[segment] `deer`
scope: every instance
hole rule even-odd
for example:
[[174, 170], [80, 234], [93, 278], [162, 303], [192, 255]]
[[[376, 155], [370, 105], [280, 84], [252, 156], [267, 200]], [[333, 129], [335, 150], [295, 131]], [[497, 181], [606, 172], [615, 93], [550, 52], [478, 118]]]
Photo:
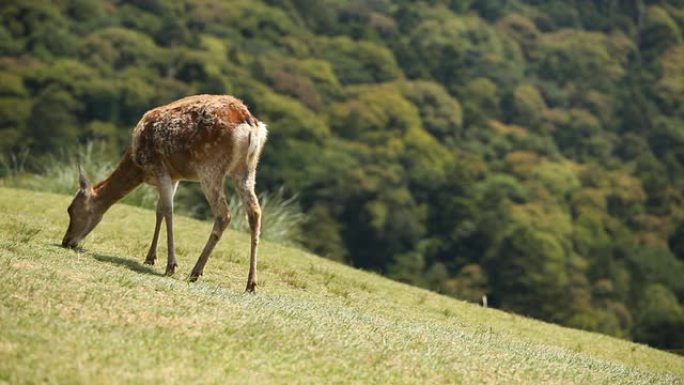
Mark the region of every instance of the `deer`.
[[246, 293], [254, 293], [257, 283], [257, 256], [261, 227], [261, 208], [255, 192], [256, 170], [268, 133], [266, 125], [254, 117], [240, 99], [226, 95], [196, 95], [183, 98], [165, 105], [154, 108], [145, 113], [132, 131], [131, 142], [111, 174], [101, 181], [91, 185], [82, 167], [78, 164], [78, 191], [68, 207], [69, 223], [61, 246], [74, 249], [99, 224], [106, 211], [114, 204], [143, 183], [154, 186], [158, 192], [155, 227], [151, 244], [144, 263], [154, 266], [162, 218], [165, 222], [168, 252], [165, 276], [172, 276], [178, 266], [174, 248], [173, 217], [173, 199], [180, 181], [198, 181], [210, 206], [214, 219], [212, 230], [188, 279], [192, 283], [201, 277], [209, 257], [231, 220], [231, 215], [224, 191], [225, 176], [231, 177], [235, 192], [239, 195], [247, 213], [251, 239], [249, 269], [246, 288]]

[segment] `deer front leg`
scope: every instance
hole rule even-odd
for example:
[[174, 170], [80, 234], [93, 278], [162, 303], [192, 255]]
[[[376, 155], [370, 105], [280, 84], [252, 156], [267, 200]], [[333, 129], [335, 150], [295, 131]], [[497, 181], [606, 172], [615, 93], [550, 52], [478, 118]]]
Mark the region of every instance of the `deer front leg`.
[[[161, 196], [158, 200], [156, 208], [156, 220], [154, 233], [152, 241], [149, 250], [145, 259], [144, 263], [149, 265], [153, 265], [155, 264], [158, 239], [161, 227], [161, 223], [164, 216], [162, 211], [162, 207]], [[179, 182], [175, 182], [173, 188], [172, 196], [172, 200], [176, 193]]]
[[167, 276], [173, 275], [177, 266], [174, 244], [173, 233], [173, 198], [177, 182], [172, 181], [168, 173], [162, 173], [157, 177], [159, 194], [159, 204], [161, 213], [166, 223], [168, 256], [165, 274]]
[[250, 262], [246, 290], [247, 293], [254, 293], [257, 283], [257, 252], [259, 241], [261, 226], [261, 210], [258, 199], [254, 191], [255, 179], [254, 170], [244, 178], [236, 178], [234, 181], [235, 187], [239, 192], [246, 210], [250, 227], [251, 240], [250, 255]]
[[161, 209], [160, 201], [158, 201], [156, 209], [156, 221], [153, 239], [146, 257], [144, 263], [150, 265], [155, 265], [156, 256], [157, 244], [161, 226], [162, 218], [163, 220], [163, 215]]
[[230, 223], [231, 217], [223, 190], [223, 177], [219, 178], [207, 178], [200, 181], [202, 188], [214, 215], [215, 219], [212, 231], [188, 279], [192, 282], [196, 281], [202, 274], [209, 257], [222, 235], [224, 231]]

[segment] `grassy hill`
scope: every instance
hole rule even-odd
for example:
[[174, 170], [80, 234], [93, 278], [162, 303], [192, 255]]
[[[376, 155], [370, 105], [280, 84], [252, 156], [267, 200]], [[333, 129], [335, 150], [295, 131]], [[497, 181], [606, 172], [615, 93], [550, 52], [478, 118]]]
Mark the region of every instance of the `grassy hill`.
[[257, 295], [243, 295], [247, 269], [248, 239], [244, 233], [227, 232], [209, 262], [203, 279], [190, 285], [185, 280], [210, 230], [210, 224], [180, 217], [176, 221], [176, 239], [180, 266], [175, 278], [162, 277], [164, 258], [153, 268], [142, 264], [153, 229], [154, 215], [149, 211], [122, 205], [114, 206], [94, 233], [87, 240], [81, 253], [57, 246], [66, 227], [68, 196], [0, 188], [0, 383], [81, 383], [88, 384], [121, 383], [318, 383], [406, 383], [607, 384], [684, 383], [684, 358], [643, 346], [597, 334], [573, 330], [490, 309], [485, 309], [351, 268], [298, 250], [264, 242], [260, 262], [260, 284]]

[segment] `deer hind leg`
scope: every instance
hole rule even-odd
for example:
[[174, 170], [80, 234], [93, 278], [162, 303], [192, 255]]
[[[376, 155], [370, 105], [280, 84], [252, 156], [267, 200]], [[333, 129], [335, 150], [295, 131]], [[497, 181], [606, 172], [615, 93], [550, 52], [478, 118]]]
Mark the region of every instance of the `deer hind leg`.
[[177, 182], [172, 181], [171, 177], [165, 172], [159, 174], [157, 178], [159, 194], [159, 203], [161, 214], [165, 220], [167, 233], [167, 241], [168, 255], [165, 275], [170, 276], [174, 274], [177, 263], [175, 253], [173, 234], [173, 198]]
[[[156, 208], [156, 220], [154, 233], [152, 241], [147, 255], [144, 262], [146, 264], [153, 265], [155, 264], [158, 239], [160, 231], [161, 225], [162, 220], [164, 217], [162, 210], [161, 202], [161, 198], [159, 198]], [[173, 187], [172, 200], [177, 188], [179, 182], [175, 182]]]
[[231, 216], [225, 196], [224, 192], [223, 183], [224, 178], [222, 176], [218, 178], [201, 178], [200, 183], [203, 191], [209, 203], [215, 218], [212, 231], [188, 279], [192, 282], [196, 281], [203, 273], [204, 268], [210, 255], [230, 222]]
[[254, 293], [257, 283], [257, 252], [261, 228], [261, 210], [258, 199], [254, 191], [255, 181], [255, 170], [251, 170], [244, 176], [234, 178], [234, 185], [242, 200], [247, 214], [250, 227], [251, 240], [250, 255], [250, 262], [246, 290], [247, 293]]

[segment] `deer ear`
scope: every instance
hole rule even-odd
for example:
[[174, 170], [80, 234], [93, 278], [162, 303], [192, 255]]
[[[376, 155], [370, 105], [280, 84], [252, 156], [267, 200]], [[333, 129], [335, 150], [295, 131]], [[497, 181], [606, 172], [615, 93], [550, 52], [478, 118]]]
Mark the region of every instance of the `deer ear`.
[[79, 185], [80, 189], [84, 192], [88, 192], [90, 189], [90, 183], [85, 173], [79, 163], [78, 167], [79, 175]]

